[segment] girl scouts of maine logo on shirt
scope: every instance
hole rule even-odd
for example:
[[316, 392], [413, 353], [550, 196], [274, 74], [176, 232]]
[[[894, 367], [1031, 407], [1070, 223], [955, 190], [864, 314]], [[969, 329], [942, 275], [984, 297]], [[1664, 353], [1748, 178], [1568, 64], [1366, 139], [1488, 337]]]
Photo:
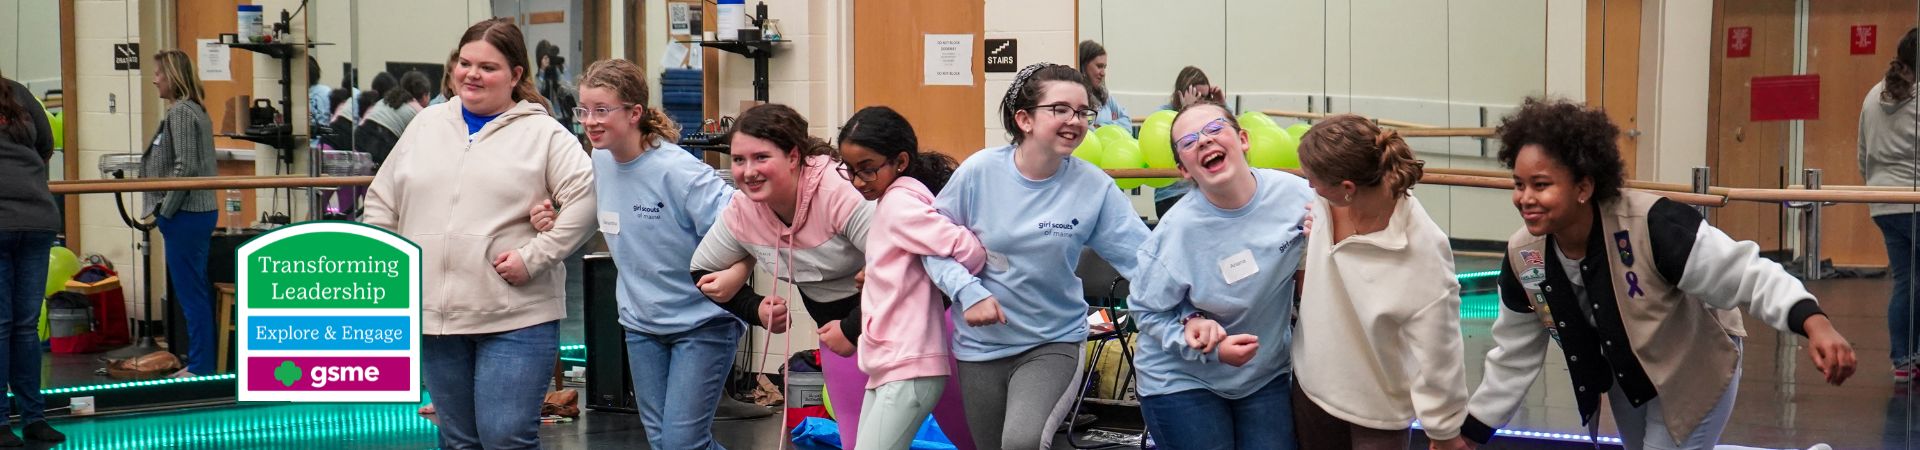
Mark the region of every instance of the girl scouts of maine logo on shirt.
[[662, 219], [662, 212], [664, 209], [664, 202], [656, 202], [655, 206], [649, 207], [638, 204], [635, 204], [632, 208], [637, 217], [642, 219], [657, 220]]
[[1039, 222], [1038, 227], [1042, 232], [1042, 236], [1057, 236], [1071, 238], [1076, 235], [1074, 230], [1080, 222], [1075, 217], [1068, 222], [1062, 223], [1043, 221]]

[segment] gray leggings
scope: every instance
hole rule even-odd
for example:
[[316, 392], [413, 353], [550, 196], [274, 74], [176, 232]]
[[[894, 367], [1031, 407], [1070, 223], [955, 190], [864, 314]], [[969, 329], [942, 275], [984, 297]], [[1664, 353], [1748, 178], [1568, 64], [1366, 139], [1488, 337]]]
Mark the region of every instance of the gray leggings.
[[1045, 450], [1052, 444], [1054, 434], [1070, 409], [1073, 398], [1071, 387], [1079, 386], [1082, 379], [1081, 362], [1084, 344], [1048, 343], [1011, 357], [982, 362], [959, 361], [960, 382], [967, 419], [978, 450]]

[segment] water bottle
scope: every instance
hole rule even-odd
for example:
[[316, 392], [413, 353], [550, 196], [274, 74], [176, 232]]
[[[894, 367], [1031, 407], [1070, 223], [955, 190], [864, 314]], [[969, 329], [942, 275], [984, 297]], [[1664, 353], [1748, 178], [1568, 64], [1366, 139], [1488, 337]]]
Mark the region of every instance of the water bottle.
[[226, 229], [229, 234], [237, 234], [241, 224], [242, 197], [239, 190], [235, 189], [227, 189], [226, 193], [224, 209], [227, 221], [227, 225]]

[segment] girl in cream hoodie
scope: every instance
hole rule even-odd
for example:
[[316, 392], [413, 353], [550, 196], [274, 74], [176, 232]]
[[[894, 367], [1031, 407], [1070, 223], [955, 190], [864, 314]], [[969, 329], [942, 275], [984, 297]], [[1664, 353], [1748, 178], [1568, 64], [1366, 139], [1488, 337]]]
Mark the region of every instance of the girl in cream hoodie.
[[[370, 188], [362, 221], [398, 233], [421, 247], [425, 272], [422, 305], [422, 374], [440, 419], [440, 443], [446, 448], [537, 448], [539, 408], [558, 348], [558, 321], [565, 316], [563, 258], [580, 245], [593, 229], [595, 206], [591, 162], [574, 137], [547, 114], [541, 97], [531, 89], [524, 37], [510, 19], [493, 19], [473, 25], [463, 36], [452, 79], [459, 83], [459, 98], [423, 110], [409, 126]], [[538, 233], [528, 221], [527, 206], [549, 198], [561, 206], [552, 231]]]
[[1297, 360], [1296, 427], [1317, 432], [1301, 434], [1301, 448], [1407, 448], [1410, 420], [1418, 418], [1435, 448], [1463, 448], [1460, 429], [1466, 415], [1467, 399], [1459, 324], [1459, 289], [1448, 239], [1409, 192], [1423, 173], [1409, 146], [1395, 132], [1383, 130], [1357, 115], [1337, 115], [1318, 123], [1302, 138], [1301, 163], [1320, 198], [1311, 212], [1319, 228], [1308, 240], [1299, 324], [1292, 345]]

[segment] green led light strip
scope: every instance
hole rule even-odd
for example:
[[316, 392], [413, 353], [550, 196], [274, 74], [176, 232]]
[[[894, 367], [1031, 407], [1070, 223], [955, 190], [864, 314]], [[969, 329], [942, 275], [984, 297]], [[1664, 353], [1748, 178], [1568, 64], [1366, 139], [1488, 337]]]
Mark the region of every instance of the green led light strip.
[[1501, 272], [1497, 270], [1489, 270], [1491, 271], [1486, 271], [1457, 274], [1456, 279], [1463, 282], [1469, 280], [1496, 276]]

